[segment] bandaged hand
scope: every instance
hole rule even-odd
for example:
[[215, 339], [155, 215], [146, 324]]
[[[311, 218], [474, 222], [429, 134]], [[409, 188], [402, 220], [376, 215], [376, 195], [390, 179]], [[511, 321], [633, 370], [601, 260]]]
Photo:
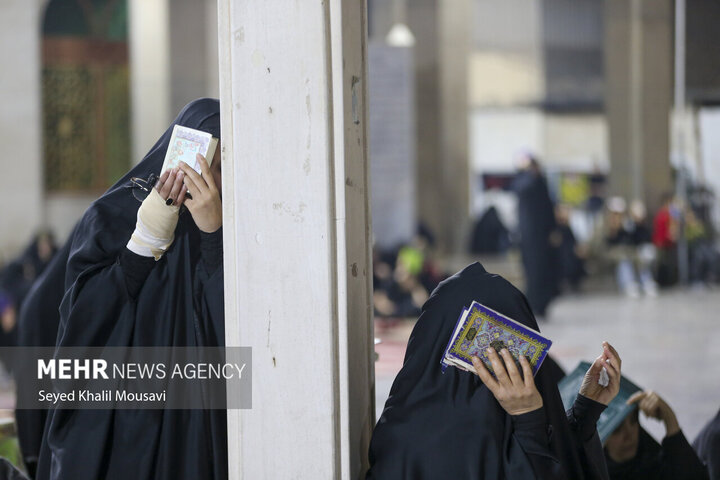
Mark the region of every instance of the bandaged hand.
[[129, 250], [141, 256], [154, 257], [158, 261], [173, 242], [179, 214], [179, 206], [184, 198], [185, 190], [183, 183], [184, 173], [174, 170], [164, 172], [148, 196], [143, 202], [138, 210], [136, 228], [126, 246]]

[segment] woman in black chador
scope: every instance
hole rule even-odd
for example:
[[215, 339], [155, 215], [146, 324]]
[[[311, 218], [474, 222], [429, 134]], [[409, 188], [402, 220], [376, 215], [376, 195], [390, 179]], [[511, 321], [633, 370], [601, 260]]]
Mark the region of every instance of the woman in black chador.
[[[67, 242], [56, 254], [33, 285], [26, 297], [18, 319], [17, 333], [19, 347], [55, 347], [59, 320], [59, 309], [64, 293], [64, 281], [67, 262], [74, 233], [74, 229]], [[18, 440], [26, 469], [31, 478], [35, 477], [45, 422], [49, 411], [45, 409], [16, 409], [15, 415]], [[21, 390], [30, 380], [20, 373], [16, 372], [15, 379], [17, 390]]]
[[[403, 367], [395, 380], [370, 443], [368, 479], [417, 480], [452, 479], [456, 480], [545, 479], [607, 479], [607, 470], [595, 424], [601, 413], [618, 392], [621, 368], [619, 356], [609, 344], [603, 342], [603, 351], [588, 371], [573, 408], [566, 414], [556, 385], [542, 365], [533, 381], [529, 363], [523, 357], [520, 371], [504, 348], [499, 354], [488, 352], [498, 379], [493, 378], [479, 361], [474, 362], [477, 375], [450, 366], [442, 373], [440, 362], [461, 311], [475, 300], [534, 329], [539, 328], [524, 296], [502, 277], [487, 273], [478, 262], [440, 284], [426, 303], [409, 340]], [[604, 388], [598, 382], [603, 365], [607, 369], [609, 384]]]
[[[212, 99], [201, 99], [188, 104], [142, 161], [92, 205], [78, 224], [72, 236], [65, 273], [65, 294], [61, 303], [57, 346], [223, 346], [224, 341], [222, 245], [219, 147], [210, 168], [204, 161], [202, 177], [185, 165], [166, 173], [155, 183], [149, 175], [159, 174], [170, 139], [173, 125], [177, 124], [204, 131], [220, 139], [219, 102]], [[226, 416], [223, 410], [55, 410], [50, 411], [46, 422], [37, 475], [38, 479], [223, 479], [227, 476]], [[143, 201], [137, 178], [150, 179]]]
[[518, 227], [520, 235], [519, 243], [525, 277], [525, 293], [535, 316], [545, 317], [547, 308], [552, 300], [559, 294], [559, 273], [558, 249], [561, 240], [557, 228], [553, 203], [549, 193], [547, 182], [540, 168], [539, 162], [533, 157], [528, 157], [521, 166], [521, 168], [513, 182], [512, 186], [518, 198]]

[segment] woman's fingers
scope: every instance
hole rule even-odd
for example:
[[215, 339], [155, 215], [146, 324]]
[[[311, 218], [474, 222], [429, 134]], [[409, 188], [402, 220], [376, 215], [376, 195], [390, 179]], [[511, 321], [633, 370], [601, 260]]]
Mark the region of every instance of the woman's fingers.
[[168, 202], [171, 204], [178, 204], [178, 199], [180, 192], [183, 187], [183, 179], [184, 175], [182, 171], [179, 171], [175, 176], [175, 180], [172, 185], [171, 190], [167, 198]]
[[156, 182], [154, 186], [155, 189], [159, 192], [166, 181], [170, 173], [170, 170], [166, 170], [166, 171], [162, 173], [162, 174]]
[[606, 371], [611, 384], [615, 383], [619, 384], [621, 377], [621, 372], [615, 368], [609, 363], [605, 362]]
[[531, 366], [529, 361], [525, 356], [521, 355], [520, 358], [520, 362], [523, 372], [523, 380], [526, 387], [531, 387], [534, 383], [534, 379]]
[[487, 355], [491, 362], [495, 376], [500, 384], [501, 385], [511, 385], [512, 383], [508, 376], [507, 371], [502, 361], [494, 348], [491, 347], [487, 349]]
[[605, 364], [605, 358], [602, 354], [594, 360], [592, 364], [587, 373], [594, 377], [599, 376], [602, 369]]
[[180, 192], [177, 197], [176, 202], [177, 205], [181, 205], [186, 199], [187, 190], [187, 186], [183, 184], [181, 188]]
[[206, 182], [210, 189], [215, 189], [216, 187], [209, 165], [206, 160], [205, 157], [200, 154], [196, 154], [197, 161], [200, 165], [202, 173], [202, 177]]
[[627, 400], [626, 404], [637, 404], [639, 409], [647, 416], [655, 418], [659, 418], [660, 412], [660, 398], [654, 391], [639, 391], [634, 394]]
[[193, 197], [196, 198], [196, 194], [201, 194], [205, 192], [208, 188], [207, 184], [205, 181], [194, 169], [184, 162], [180, 162], [179, 167], [185, 175], [185, 183], [188, 187], [188, 189]]
[[657, 393], [650, 391], [645, 400], [646, 404], [645, 406], [646, 410], [645, 410], [648, 415], [656, 418], [660, 418], [661, 410], [661, 399]]
[[505, 366], [508, 374], [511, 381], [514, 385], [522, 385], [523, 381], [520, 375], [520, 373], [515, 363], [514, 359], [510, 353], [506, 348], [502, 348], [500, 354], [504, 361]]
[[477, 357], [473, 355], [472, 362], [474, 367], [477, 374], [481, 380], [496, 397], [498, 392], [500, 387], [497, 381], [490, 373], [487, 369], [483, 362]]
[[177, 173], [176, 169], [172, 169], [164, 182], [161, 187], [158, 191], [160, 195], [163, 199], [168, 199], [175, 182]]
[[642, 400], [646, 395], [646, 393], [642, 391], [638, 391], [633, 394], [626, 402], [628, 404], [633, 404], [638, 402]]
[[622, 362], [620, 356], [612, 345], [607, 342], [603, 342], [603, 353], [605, 357], [609, 360], [609, 365], [618, 372], [622, 371], [621, 370], [621, 366]]

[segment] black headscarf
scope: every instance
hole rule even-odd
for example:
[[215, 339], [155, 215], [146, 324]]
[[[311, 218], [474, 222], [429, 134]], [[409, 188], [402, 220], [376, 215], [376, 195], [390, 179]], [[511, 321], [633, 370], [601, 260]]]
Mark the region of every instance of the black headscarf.
[[[147, 178], [152, 173], [159, 175], [174, 125], [178, 124], [220, 136], [219, 101], [212, 99], [199, 99], [187, 105], [141, 162], [91, 205], [77, 226], [70, 247], [65, 276], [65, 294], [61, 304], [57, 343], [59, 347], [83, 346], [224, 346], [223, 291], [223, 267], [212, 273], [199, 267], [199, 231], [188, 212], [180, 215], [173, 243], [166, 253], [153, 267], [137, 297], [128, 296], [123, 270], [118, 259], [134, 230], [139, 203], [128, 187], [131, 177]], [[224, 411], [211, 410], [54, 410], [48, 413], [37, 478], [108, 479], [146, 478], [161, 479], [223, 479], [227, 477], [226, 415]]]
[[[519, 448], [512, 448], [512, 420], [476, 375], [451, 367], [442, 372], [440, 362], [461, 311], [475, 300], [534, 329], [538, 327], [525, 297], [502, 277], [487, 273], [480, 263], [474, 263], [439, 285], [426, 303], [409, 340], [403, 366], [395, 380], [371, 441], [369, 478], [380, 479], [529, 479], [536, 478], [531, 465]], [[557, 387], [542, 366], [534, 379], [543, 399], [547, 420], [552, 427], [551, 447], [567, 478], [575, 479], [592, 478], [583, 471], [576, 445], [572, 442], [567, 419]], [[598, 441], [597, 452], [602, 455]]]

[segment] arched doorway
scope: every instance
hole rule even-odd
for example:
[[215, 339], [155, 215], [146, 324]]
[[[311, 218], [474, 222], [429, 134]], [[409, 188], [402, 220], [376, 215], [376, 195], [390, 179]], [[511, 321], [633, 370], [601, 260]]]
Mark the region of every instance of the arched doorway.
[[126, 0], [51, 0], [46, 8], [42, 25], [43, 40], [42, 45], [43, 69], [42, 74], [45, 189], [50, 192], [100, 193], [130, 168], [129, 86], [128, 63], [128, 9]]

